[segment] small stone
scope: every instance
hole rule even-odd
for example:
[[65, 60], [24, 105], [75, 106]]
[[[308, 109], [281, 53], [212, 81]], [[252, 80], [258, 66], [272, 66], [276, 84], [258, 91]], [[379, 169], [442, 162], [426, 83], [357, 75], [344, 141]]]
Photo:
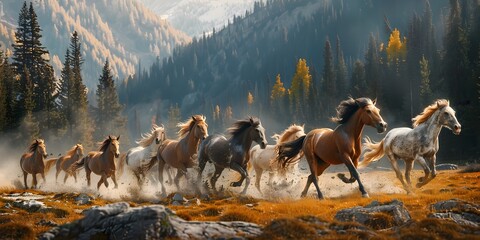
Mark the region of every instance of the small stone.
[[88, 195], [84, 193], [79, 194], [77, 197], [74, 198], [74, 199], [77, 204], [80, 205], [90, 204], [91, 203], [92, 197], [91, 197]]
[[184, 201], [184, 199], [183, 195], [179, 193], [175, 193], [172, 199], [174, 201]]
[[440, 164], [436, 165], [436, 170], [456, 170], [458, 169], [458, 165], [454, 164], [450, 164], [448, 163], [446, 164]]
[[10, 203], [6, 203], [4, 206], [4, 208], [9, 209], [12, 207]]
[[246, 204], [246, 206], [251, 208], [254, 207], [254, 204], [249, 203], [251, 204]]
[[182, 204], [181, 203], [177, 201], [173, 201], [171, 204], [171, 205], [176, 206], [181, 206]]

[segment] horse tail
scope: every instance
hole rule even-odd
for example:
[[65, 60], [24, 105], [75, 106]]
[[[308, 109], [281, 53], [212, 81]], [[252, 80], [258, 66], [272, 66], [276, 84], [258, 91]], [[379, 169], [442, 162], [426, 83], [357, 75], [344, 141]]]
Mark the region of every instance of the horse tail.
[[117, 161], [117, 168], [116, 177], [118, 178], [122, 175], [124, 171], [124, 167], [126, 162], [127, 156], [129, 154], [125, 153], [122, 153], [124, 154], [121, 154]]
[[289, 165], [300, 160], [296, 156], [301, 152], [306, 136], [306, 135], [303, 136], [293, 141], [287, 142], [279, 145], [278, 148], [278, 155], [276, 159], [281, 170], [285, 168]]
[[58, 160], [58, 158], [54, 158], [52, 159], [47, 159], [45, 164], [44, 173], [48, 173], [49, 170], [55, 165], [56, 165], [56, 163]]
[[73, 173], [82, 168], [87, 166], [88, 156], [89, 155], [87, 155], [80, 160], [75, 162], [68, 168], [67, 172], [72, 173]]
[[158, 161], [158, 160], [157, 156], [153, 156], [153, 158], [152, 156], [150, 162], [146, 164], [141, 166], [143, 173], [145, 173], [149, 171]]
[[363, 168], [367, 166], [372, 162], [376, 161], [380, 159], [384, 156], [384, 140], [381, 141], [377, 143], [373, 142], [369, 137], [364, 138], [365, 144], [364, 142], [363, 146], [365, 150], [363, 161], [359, 162], [358, 167], [359, 168]]

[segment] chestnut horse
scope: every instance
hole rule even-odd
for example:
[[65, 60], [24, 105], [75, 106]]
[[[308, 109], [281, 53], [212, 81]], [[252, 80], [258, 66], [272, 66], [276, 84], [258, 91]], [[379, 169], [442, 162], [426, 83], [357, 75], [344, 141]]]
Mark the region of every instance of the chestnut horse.
[[32, 142], [29, 148], [29, 152], [22, 155], [20, 160], [20, 164], [24, 177], [24, 184], [26, 189], [28, 189], [27, 182], [27, 178], [28, 174], [32, 174], [33, 178], [32, 183], [32, 188], [37, 188], [37, 180], [36, 175], [40, 173], [45, 183], [46, 181], [45, 176], [45, 172], [48, 172], [50, 168], [54, 165], [56, 159], [50, 160], [45, 163], [44, 160], [47, 156], [46, 146], [43, 139], [37, 139]]
[[232, 136], [228, 140], [222, 135], [218, 135], [218, 134], [210, 136], [202, 142], [199, 149], [198, 158], [200, 170], [198, 176], [198, 182], [200, 182], [203, 170], [207, 162], [212, 162], [215, 166], [215, 172], [210, 181], [212, 189], [216, 191], [215, 185], [217, 180], [225, 168], [229, 168], [241, 174], [241, 179], [236, 182], [232, 182], [230, 185], [234, 187], [238, 187], [242, 185], [243, 182], [246, 178], [246, 183], [244, 188], [242, 194], [246, 193], [250, 180], [246, 170], [246, 166], [249, 161], [249, 150], [254, 140], [260, 145], [261, 149], [265, 149], [267, 142], [265, 138], [265, 131], [259, 119], [250, 117], [248, 119], [236, 121], [227, 131]]
[[200, 115], [194, 115], [187, 121], [177, 125], [180, 129], [178, 132], [179, 140], [174, 140], [166, 139], [159, 147], [157, 153], [157, 157], [152, 159], [147, 165], [147, 170], [149, 166], [153, 166], [157, 160], [158, 162], [158, 167], [159, 179], [162, 190], [162, 194], [166, 192], [163, 181], [163, 173], [166, 163], [170, 167], [178, 169], [174, 182], [178, 189], [179, 187], [179, 181], [181, 177], [187, 173], [187, 169], [195, 167], [197, 164], [194, 158], [194, 156], [197, 152], [199, 142], [208, 136], [208, 125], [204, 116]]
[[387, 125], [379, 114], [380, 110], [375, 106], [375, 102], [367, 98], [362, 98], [354, 99], [350, 98], [342, 101], [336, 109], [338, 116], [331, 120], [339, 124], [334, 130], [327, 128], [315, 129], [311, 131], [306, 135], [296, 140], [279, 145], [279, 154], [277, 159], [283, 168], [294, 161], [298, 161], [295, 157], [303, 150], [311, 171], [304, 189], [301, 196], [305, 196], [312, 182], [313, 182], [317, 191], [319, 199], [323, 199], [322, 193], [318, 185], [317, 177], [323, 173], [328, 166], [333, 165], [346, 164], [351, 176], [349, 180], [342, 174], [338, 175], [344, 183], [352, 183], [358, 180], [359, 188], [363, 197], [369, 197], [361, 181], [357, 170], [357, 166], [361, 153], [361, 137], [364, 126], [368, 125], [376, 128], [378, 133], [382, 133], [386, 131]]
[[96, 186], [98, 190], [103, 182], [107, 189], [109, 185], [107, 181], [107, 178], [111, 177], [115, 185], [115, 188], [118, 188], [115, 172], [116, 168], [114, 159], [119, 157], [120, 153], [119, 148], [119, 140], [120, 136], [113, 138], [110, 136], [102, 142], [101, 146], [98, 151], [94, 151], [90, 152], [83, 158], [81, 160], [74, 163], [68, 171], [72, 172], [76, 171], [78, 168], [83, 167], [85, 168], [88, 186], [90, 186], [90, 178], [91, 172], [101, 176], [101, 178]]
[[72, 164], [76, 162], [82, 158], [84, 154], [84, 150], [82, 145], [80, 144], [76, 144], [76, 145], [66, 152], [65, 156], [60, 157], [56, 162], [56, 182], [57, 180], [59, 175], [62, 170], [65, 171], [64, 183], [66, 183], [67, 178], [71, 175], [74, 177], [76, 183], [77, 181], [77, 177], [76, 175], [77, 171], [73, 172], [69, 172], [68, 170]]
[[[426, 107], [421, 114], [412, 119], [414, 128], [395, 128], [388, 132], [383, 140], [377, 143], [372, 142], [370, 139], [366, 138], [364, 144], [366, 151], [364, 155], [364, 160], [360, 162], [359, 167], [365, 167], [371, 162], [378, 160], [384, 155], [387, 155], [397, 176], [407, 193], [411, 193], [412, 191], [410, 175], [415, 159], [421, 164], [424, 170], [425, 176], [420, 178], [416, 186], [419, 188], [431, 181], [436, 175], [436, 154], [439, 148], [438, 137], [442, 128], [446, 127], [452, 130], [454, 134], [459, 135], [462, 127], [455, 116], [455, 112], [450, 106], [448, 100], [440, 99]], [[406, 162], [405, 169], [405, 181], [396, 162], [401, 158]]]

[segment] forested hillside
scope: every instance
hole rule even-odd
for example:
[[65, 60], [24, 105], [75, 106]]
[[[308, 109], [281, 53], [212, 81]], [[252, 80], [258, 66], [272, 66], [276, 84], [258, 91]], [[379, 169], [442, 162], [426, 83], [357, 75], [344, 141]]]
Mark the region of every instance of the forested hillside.
[[[82, 42], [85, 59], [85, 64], [83, 70], [86, 85], [90, 88], [94, 87], [104, 61], [109, 59], [115, 77], [123, 78], [135, 72], [136, 67], [141, 59], [142, 64], [149, 65], [154, 62], [155, 58], [169, 56], [176, 45], [181, 45], [190, 41], [190, 37], [170, 26], [170, 24], [136, 1], [132, 0], [104, 0], [100, 1], [92, 0], [43, 0], [33, 2], [37, 11], [39, 23], [43, 31], [43, 43], [49, 50], [53, 66], [58, 73], [62, 67], [63, 57], [69, 42], [69, 37], [73, 31], [77, 31]], [[18, 13], [24, 1], [10, 0], [2, 0], [0, 3], [3, 8], [4, 15], [0, 17], [0, 40], [3, 49], [13, 43], [14, 37], [13, 33], [18, 23]]]
[[[334, 109], [340, 100], [350, 96], [366, 96], [377, 99], [384, 115], [395, 126], [409, 126], [411, 119], [436, 98], [449, 98], [464, 126], [465, 131], [460, 138], [450, 138], [451, 133], [442, 133], [442, 140], [452, 146], [448, 149], [450, 156], [461, 157], [467, 152], [479, 152], [476, 147], [478, 127], [473, 124], [479, 117], [478, 86], [478, 32], [480, 27], [478, 3], [464, 0], [440, 1], [384, 1], [378, 0], [352, 1], [277, 0], [255, 4], [253, 12], [249, 12], [244, 16], [235, 18], [226, 28], [195, 39], [187, 46], [176, 48], [172, 56], [158, 61], [145, 71], [138, 72], [121, 87], [121, 100], [131, 107], [160, 100], [166, 108], [176, 109], [177, 103], [183, 115], [200, 112], [210, 114], [213, 121], [223, 126], [228, 116], [241, 117], [248, 113], [275, 119], [272, 131], [279, 131], [281, 126], [293, 122], [306, 123], [308, 127], [333, 126], [327, 119], [335, 113]], [[163, 109], [159, 115], [166, 116], [167, 112]], [[459, 151], [459, 144], [461, 143], [464, 151]]]

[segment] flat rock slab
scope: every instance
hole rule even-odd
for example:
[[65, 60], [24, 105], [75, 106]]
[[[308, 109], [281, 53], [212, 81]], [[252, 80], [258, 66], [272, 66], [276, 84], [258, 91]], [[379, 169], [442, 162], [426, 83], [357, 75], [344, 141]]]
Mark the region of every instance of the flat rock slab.
[[55, 227], [39, 236], [40, 239], [93, 239], [97, 238], [108, 239], [163, 239], [167, 237], [177, 237], [183, 239], [204, 239], [227, 238], [235, 238], [240, 239], [254, 237], [260, 235], [262, 229], [257, 225], [252, 223], [240, 222], [213, 222], [187, 221], [180, 218], [171, 210], [161, 205], [155, 205], [131, 208], [128, 203], [120, 202], [100, 207], [95, 207], [88, 210], [84, 211], [84, 218], [61, 226]]
[[455, 222], [457, 224], [465, 226], [478, 227], [480, 226], [480, 206], [476, 204], [456, 199], [449, 199], [451, 200], [441, 201], [431, 205], [431, 209], [435, 212], [431, 214], [427, 217], [447, 220]]
[[458, 165], [454, 164], [451, 164], [447, 163], [445, 164], [440, 164], [436, 165], [436, 170], [457, 170], [459, 168]]
[[335, 218], [337, 221], [346, 222], [357, 222], [364, 225], [377, 229], [382, 229], [389, 228], [395, 226], [400, 226], [410, 221], [411, 217], [407, 209], [404, 207], [402, 201], [395, 200], [389, 203], [381, 204], [375, 201], [364, 207], [357, 207], [345, 209], [341, 210], [336, 213]]

